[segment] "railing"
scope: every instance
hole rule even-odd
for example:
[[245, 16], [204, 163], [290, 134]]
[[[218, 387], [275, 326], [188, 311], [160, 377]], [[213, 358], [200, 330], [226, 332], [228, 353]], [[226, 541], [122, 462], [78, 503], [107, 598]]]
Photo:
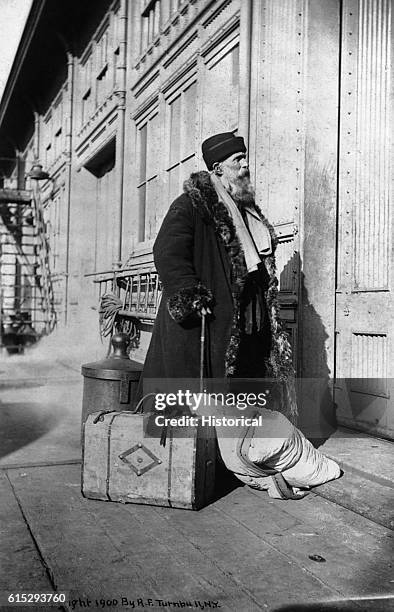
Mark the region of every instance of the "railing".
[[145, 271], [143, 272], [135, 272], [131, 274], [126, 272], [122, 272], [117, 275], [117, 282], [120, 287], [120, 291], [122, 295], [122, 307], [118, 315], [122, 317], [135, 318], [142, 320], [151, 321], [155, 319], [161, 295], [159, 279], [158, 275], [156, 271]]
[[99, 285], [99, 295], [101, 319], [101, 334], [105, 336], [118, 332], [126, 333], [130, 336], [131, 340], [137, 336], [141, 328], [141, 324], [152, 325], [156, 317], [161, 297], [161, 288], [158, 275], [152, 264], [141, 268], [131, 267], [116, 271], [107, 272], [97, 275], [93, 282]]
[[38, 273], [36, 273], [36, 277], [39, 282], [42, 299], [42, 306], [45, 316], [45, 333], [50, 333], [56, 325], [57, 321], [57, 314], [55, 308], [53, 287], [49, 261], [50, 248], [46, 230], [39, 188], [35, 188], [33, 192], [32, 204], [33, 222], [36, 229], [36, 238], [38, 242], [37, 248], [38, 264]]
[[0, 346], [6, 346], [8, 352], [22, 352], [24, 347], [34, 343], [43, 335], [51, 332], [54, 328], [57, 320], [52, 279], [49, 263], [49, 245], [38, 187], [33, 191], [7, 188], [0, 191]]

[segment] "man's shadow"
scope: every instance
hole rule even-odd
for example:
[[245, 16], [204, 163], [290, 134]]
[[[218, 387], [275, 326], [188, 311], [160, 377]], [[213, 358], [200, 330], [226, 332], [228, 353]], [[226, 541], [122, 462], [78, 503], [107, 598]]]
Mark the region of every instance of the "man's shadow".
[[316, 447], [324, 443], [337, 429], [336, 411], [333, 394], [334, 390], [334, 374], [328, 366], [326, 342], [329, 337], [321, 318], [310, 301], [305, 283], [305, 277], [301, 269], [301, 261], [298, 253], [295, 253], [291, 259], [287, 262], [280, 274], [281, 286], [288, 284], [288, 280], [295, 270], [299, 270], [300, 278], [300, 285], [299, 289], [300, 301], [297, 307], [296, 320], [299, 327], [295, 329], [296, 341], [293, 349], [295, 357], [297, 400], [299, 414], [297, 426]]

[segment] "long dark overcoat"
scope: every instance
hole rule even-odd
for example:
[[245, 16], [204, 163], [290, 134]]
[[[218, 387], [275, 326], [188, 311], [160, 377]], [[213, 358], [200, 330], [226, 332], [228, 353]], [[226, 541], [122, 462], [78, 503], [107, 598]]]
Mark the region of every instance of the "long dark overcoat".
[[[184, 186], [184, 193], [172, 203], [162, 224], [153, 248], [154, 260], [163, 288], [163, 293], [143, 371], [143, 378], [199, 378], [201, 318], [195, 313], [200, 305], [210, 305], [213, 314], [208, 323], [205, 361], [209, 376], [216, 378], [234, 376], [240, 341], [240, 298], [247, 274], [244, 255], [232, 221], [224, 204], [219, 202], [208, 172], [193, 173]], [[277, 312], [277, 281], [275, 273], [275, 260], [273, 255], [264, 258], [267, 280], [265, 296], [271, 331], [269, 356], [266, 360], [266, 375], [285, 380], [291, 371], [291, 351], [287, 336], [281, 328]], [[277, 240], [272, 227], [256, 206], [263, 221], [270, 231], [274, 248]]]

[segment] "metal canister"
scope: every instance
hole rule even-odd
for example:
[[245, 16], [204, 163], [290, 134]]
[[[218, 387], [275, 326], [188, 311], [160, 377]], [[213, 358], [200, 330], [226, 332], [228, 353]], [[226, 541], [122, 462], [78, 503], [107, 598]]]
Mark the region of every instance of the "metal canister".
[[128, 338], [126, 334], [115, 334], [112, 339], [113, 354], [109, 358], [99, 361], [82, 365], [81, 371], [84, 378], [82, 414], [82, 427], [89, 414], [100, 411], [117, 411], [134, 410], [136, 402], [135, 398], [143, 364], [129, 359], [127, 352], [127, 344]]

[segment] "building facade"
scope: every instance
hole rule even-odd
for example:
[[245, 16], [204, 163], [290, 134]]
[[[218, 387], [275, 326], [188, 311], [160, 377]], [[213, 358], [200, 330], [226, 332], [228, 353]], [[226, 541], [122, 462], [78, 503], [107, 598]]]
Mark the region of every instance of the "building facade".
[[[0, 108], [0, 157], [6, 158], [2, 170], [4, 186], [32, 188], [33, 180], [21, 186], [21, 175], [38, 161], [51, 178], [33, 187], [40, 193], [49, 244], [49, 265], [58, 325], [75, 325], [81, 316], [97, 317], [97, 287], [110, 284], [114, 269], [127, 265], [132, 270], [152, 270], [152, 243], [170, 203], [181, 191], [183, 181], [192, 171], [204, 168], [200, 150], [202, 139], [218, 131], [232, 131], [246, 137], [258, 201], [277, 231], [281, 313], [291, 337], [298, 376], [305, 380], [302, 411], [306, 420], [320, 422], [334, 406], [340, 423], [392, 438], [394, 432], [393, 373], [393, 326], [390, 315], [393, 302], [392, 229], [392, 30], [393, 8], [391, 0], [129, 0], [91, 2], [34, 0], [30, 14]], [[143, 360], [151, 329], [151, 320], [142, 321], [136, 355]]]

